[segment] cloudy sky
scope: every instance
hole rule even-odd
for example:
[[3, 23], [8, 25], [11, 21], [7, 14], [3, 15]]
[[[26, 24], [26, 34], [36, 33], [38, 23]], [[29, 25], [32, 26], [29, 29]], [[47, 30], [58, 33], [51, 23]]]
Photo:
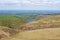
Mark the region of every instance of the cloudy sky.
[[60, 0], [0, 0], [0, 10], [60, 10]]

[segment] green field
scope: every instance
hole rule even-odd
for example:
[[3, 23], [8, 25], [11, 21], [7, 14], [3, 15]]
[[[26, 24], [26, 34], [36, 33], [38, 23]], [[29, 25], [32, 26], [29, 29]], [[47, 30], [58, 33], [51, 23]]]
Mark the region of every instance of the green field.
[[11, 27], [15, 26], [26, 23], [26, 18], [15, 16], [0, 16], [0, 26], [4, 26]]

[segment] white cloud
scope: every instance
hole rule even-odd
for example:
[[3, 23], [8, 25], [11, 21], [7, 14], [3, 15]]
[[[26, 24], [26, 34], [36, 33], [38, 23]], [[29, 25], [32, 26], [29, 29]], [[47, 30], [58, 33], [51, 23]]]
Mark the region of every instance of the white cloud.
[[15, 0], [0, 0], [0, 9], [19, 9], [21, 7], [20, 2], [21, 1]]
[[26, 4], [30, 4], [31, 2], [27, 0], [22, 0], [21, 3]]
[[29, 8], [43, 8], [41, 9], [46, 8], [58, 8], [60, 3], [60, 1], [56, 1], [46, 0], [0, 0], [0, 7], [5, 7], [3, 8], [7, 7], [10, 8], [8, 7], [15, 8], [21, 8], [23, 7], [26, 8], [24, 7]]
[[52, 4], [56, 4], [60, 2], [60, 1], [55, 1], [43, 0], [0, 0], [0, 4], [22, 4], [20, 3], [25, 4], [36, 5], [41, 5]]
[[20, 3], [22, 1], [15, 0], [11, 1], [13, 0], [0, 0], [0, 4], [11, 3]]

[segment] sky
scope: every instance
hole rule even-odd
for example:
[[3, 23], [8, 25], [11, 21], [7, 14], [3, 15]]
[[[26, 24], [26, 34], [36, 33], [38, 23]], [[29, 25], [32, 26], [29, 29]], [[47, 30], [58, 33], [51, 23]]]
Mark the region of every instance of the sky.
[[60, 0], [0, 0], [0, 10], [60, 10]]

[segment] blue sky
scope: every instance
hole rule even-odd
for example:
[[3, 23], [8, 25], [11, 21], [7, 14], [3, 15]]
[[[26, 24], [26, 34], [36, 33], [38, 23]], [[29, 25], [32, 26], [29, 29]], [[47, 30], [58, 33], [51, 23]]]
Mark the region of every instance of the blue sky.
[[0, 0], [0, 10], [60, 10], [60, 0]]

